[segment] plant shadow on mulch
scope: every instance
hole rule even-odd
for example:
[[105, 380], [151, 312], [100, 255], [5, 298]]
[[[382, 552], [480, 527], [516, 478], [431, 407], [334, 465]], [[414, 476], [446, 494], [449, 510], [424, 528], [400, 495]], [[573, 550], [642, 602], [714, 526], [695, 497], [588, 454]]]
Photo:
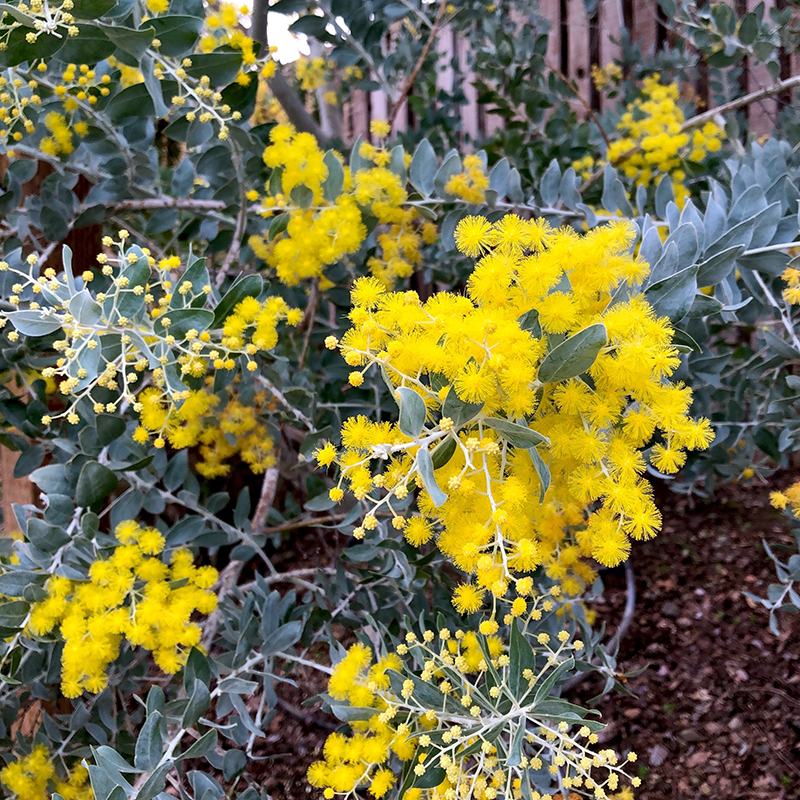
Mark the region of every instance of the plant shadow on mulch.
[[[787, 519], [769, 506], [767, 486], [724, 487], [712, 503], [690, 505], [686, 499], [665, 491], [658, 500], [666, 521], [662, 533], [651, 542], [637, 543], [633, 551], [638, 596], [635, 619], [619, 650], [619, 670], [630, 672], [645, 668], [642, 674], [627, 681], [632, 697], [615, 692], [596, 703], [608, 727], [601, 735], [602, 744], [622, 752], [632, 748], [640, 756], [635, 768], [643, 781], [636, 800], [665, 800], [709, 797], [718, 800], [795, 800], [800, 794], [800, 617], [780, 614], [781, 637], [769, 633], [767, 610], [742, 596], [743, 589], [765, 597], [767, 584], [776, 581], [774, 567], [763, 549], [762, 538], [773, 544], [794, 542]], [[261, 748], [263, 785], [276, 800], [317, 797], [304, 779], [309, 764], [320, 757], [323, 742], [335, 722], [314, 708], [302, 708], [303, 699], [324, 690], [324, 677], [317, 673], [300, 676], [297, 689], [281, 692], [284, 700]], [[606, 594], [595, 608], [612, 633], [626, 600], [623, 569], [605, 572]], [[586, 704], [600, 688], [588, 680], [571, 693], [571, 698]], [[772, 487], [791, 483], [791, 475], [773, 477]]]

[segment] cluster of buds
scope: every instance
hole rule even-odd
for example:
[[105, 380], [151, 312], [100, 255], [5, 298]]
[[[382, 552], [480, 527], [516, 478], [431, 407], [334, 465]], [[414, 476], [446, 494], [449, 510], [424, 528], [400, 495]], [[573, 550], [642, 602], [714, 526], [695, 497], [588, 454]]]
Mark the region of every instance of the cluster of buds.
[[[88, 123], [80, 117], [91, 113], [91, 109], [103, 98], [109, 96], [111, 79], [108, 74], [101, 74], [86, 64], [68, 64], [60, 75], [48, 75], [48, 65], [41, 61], [33, 70], [9, 70], [8, 76], [0, 76], [0, 141], [7, 143], [20, 143], [25, 136], [34, 134], [40, 122], [47, 132], [37, 147], [50, 156], [68, 155], [74, 149], [73, 134], [83, 138], [89, 131]], [[52, 93], [52, 99], [44, 107], [40, 92], [42, 88]]]
[[74, 0], [63, 0], [61, 4], [54, 7], [43, 0], [31, 0], [30, 4], [20, 2], [16, 8], [18, 13], [13, 15], [4, 11], [0, 17], [0, 50], [6, 50], [12, 34], [19, 28], [28, 28], [24, 41], [33, 45], [42, 35], [55, 35], [61, 38], [65, 32], [68, 37], [78, 37], [79, 29], [72, 11], [74, 7]]
[[192, 59], [187, 57], [178, 65], [163, 57], [156, 66], [155, 73], [160, 81], [168, 77], [178, 82], [178, 93], [172, 97], [172, 104], [180, 109], [188, 108], [184, 117], [190, 122], [198, 121], [202, 123], [215, 122], [219, 127], [218, 138], [225, 141], [228, 137], [230, 121], [240, 121], [242, 112], [232, 110], [228, 104], [224, 103], [221, 92], [212, 87], [210, 76], [202, 75], [196, 79], [191, 77], [187, 70], [192, 68]]
[[[625, 765], [637, 761], [633, 751], [622, 757], [610, 749], [595, 750], [603, 724], [589, 717], [590, 713], [557, 697], [557, 686], [567, 678], [584, 645], [549, 617], [550, 626], [532, 624], [541, 608], [536, 603], [516, 620], [509, 616], [507, 635], [501, 635], [495, 618], [484, 620], [477, 631], [444, 628], [407, 634], [404, 642], [373, 664], [370, 649], [357, 643], [334, 668], [328, 689], [339, 717], [351, 721], [353, 735], [332, 734], [324, 749], [325, 759], [311, 766], [308, 779], [329, 798], [354, 796], [358, 788], [368, 788], [376, 798], [396, 783], [390, 759], [403, 761], [403, 791], [415, 790], [418, 797], [458, 800], [508, 798], [552, 799], [555, 788], [603, 800], [620, 787]], [[638, 787], [639, 777], [629, 781]], [[355, 705], [358, 713], [347, 711]]]
[[0, 271], [16, 275], [9, 301], [17, 310], [5, 315], [15, 329], [6, 335], [13, 342], [24, 336], [63, 335], [51, 344], [56, 354], [42, 372], [44, 379], [55, 379], [67, 402], [62, 413], [44, 415], [43, 425], [62, 417], [77, 425], [81, 416], [119, 411], [124, 403], [141, 414], [146, 410], [138, 395], [147, 387], [158, 395], [158, 406], [165, 419], [197, 389], [210, 371], [236, 369], [239, 361], [252, 373], [257, 367], [254, 356], [275, 346], [279, 321], [300, 322], [301, 312], [289, 309], [281, 298], [268, 298], [264, 303], [251, 296], [244, 297], [223, 316], [217, 315], [208, 273], [201, 259], [192, 260], [185, 271], [179, 272], [180, 259], [171, 256], [157, 263], [148, 251], [129, 243], [129, 232], [122, 230], [116, 239], [104, 237], [106, 251], [97, 256], [97, 267], [73, 276], [68, 260], [61, 274], [48, 267], [41, 276], [35, 254], [15, 265], [0, 261]]

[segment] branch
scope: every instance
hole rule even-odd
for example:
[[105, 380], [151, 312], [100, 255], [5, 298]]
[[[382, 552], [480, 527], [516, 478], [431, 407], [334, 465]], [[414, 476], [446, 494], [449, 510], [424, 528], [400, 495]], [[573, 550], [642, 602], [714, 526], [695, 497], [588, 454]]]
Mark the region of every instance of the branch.
[[280, 70], [276, 70], [272, 78], [268, 79], [268, 84], [271, 92], [279, 102], [296, 129], [302, 132], [310, 133], [322, 144], [325, 140], [321, 128], [309, 113]]
[[[280, 70], [276, 69], [275, 73], [267, 82], [270, 90], [281, 105], [291, 122], [297, 130], [310, 133], [320, 142], [325, 141], [320, 127], [306, 109], [302, 101], [290, 85]], [[266, 53], [269, 49], [268, 26], [269, 0], [254, 0], [252, 8], [251, 25], [249, 33], [250, 37], [262, 46], [262, 51]]]
[[138, 240], [142, 245], [150, 249], [151, 254], [159, 258], [165, 258], [166, 255], [162, 249], [151, 240], [133, 226], [131, 226], [122, 219], [112, 215], [107, 220], [113, 223], [120, 229], [129, 230], [134, 239]]
[[447, 0], [441, 0], [435, 21], [421, 54], [416, 63], [403, 88], [398, 100], [393, 106], [389, 120], [387, 121], [392, 128], [401, 107], [413, 86], [414, 82], [428, 55], [432, 45], [437, 36], [442, 24], [447, 4]]
[[265, 533], [266, 522], [270, 511], [272, 507], [276, 493], [279, 474], [279, 467], [276, 462], [276, 465], [268, 468], [264, 475], [260, 497], [251, 523], [254, 537]]
[[800, 351], [800, 341], [795, 331], [791, 317], [784, 306], [780, 305], [757, 270], [752, 270], [752, 274], [764, 293], [767, 300], [772, 307], [777, 310], [781, 318], [781, 321], [795, 348]]
[[561, 70], [548, 64], [545, 65], [564, 82], [583, 106], [596, 125], [607, 147], [610, 147], [611, 143], [609, 138], [595, 111], [582, 95], [574, 81], [570, 80]]
[[302, 412], [291, 404], [280, 390], [270, 382], [266, 376], [260, 374], [255, 377], [286, 409], [296, 420], [303, 423], [311, 431], [315, 429], [313, 421]]
[[314, 320], [318, 299], [318, 280], [314, 279], [311, 286], [309, 299], [302, 324], [306, 326], [306, 330], [297, 369], [302, 369], [307, 353], [311, 335], [314, 324]]
[[342, 513], [319, 517], [314, 517], [303, 519], [289, 521], [270, 527], [263, 529], [262, 533], [271, 534], [308, 527], [326, 526], [332, 523], [337, 523], [342, 521], [347, 518], [348, 513]]
[[244, 562], [240, 560], [231, 560], [222, 571], [217, 584], [218, 590], [218, 603], [216, 609], [209, 615], [204, 626], [201, 643], [207, 653], [210, 649], [222, 619], [221, 603], [237, 583], [244, 566]]
[[[630, 558], [624, 562], [626, 581], [626, 602], [622, 617], [615, 633], [606, 645], [605, 650], [617, 651], [621, 641], [628, 631], [634, 618], [636, 599], [636, 587], [635, 576]], [[588, 671], [578, 673], [565, 682], [563, 687], [564, 691], [570, 690], [579, 684], [592, 673]]]
[[700, 126], [713, 119], [716, 115], [725, 114], [773, 96], [800, 86], [800, 75], [795, 75], [772, 85], [731, 101], [715, 108], [692, 117], [682, 125], [682, 132]]
[[[202, 638], [202, 646], [209, 652], [222, 619], [222, 600], [230, 593], [237, 583], [245, 564], [243, 560], [231, 560], [221, 573], [217, 584], [218, 588], [218, 602], [217, 607], [207, 619]], [[264, 475], [260, 497], [252, 521], [252, 528], [254, 536], [262, 535], [264, 525], [274, 501], [279, 473], [279, 468], [277, 464], [267, 469]]]
[[261, 557], [272, 576], [278, 573], [265, 551], [253, 538], [252, 534], [237, 528], [222, 520], [200, 504], [195, 502], [184, 493], [179, 497], [168, 491], [157, 487], [155, 483], [151, 483], [141, 478], [135, 473], [129, 473], [127, 478], [128, 482], [150, 490], [154, 490], [163, 497], [166, 501], [180, 505], [205, 519], [236, 540], [240, 541], [253, 549]]
[[242, 153], [238, 145], [232, 140], [231, 144], [240, 188], [240, 205], [231, 245], [222, 265], [216, 276], [215, 286], [220, 290], [231, 266], [237, 259], [240, 252], [242, 239], [246, 230], [248, 208], [246, 195], [247, 191], [247, 186], [244, 173]]
[[627, 633], [632, 623], [635, 611], [636, 597], [636, 587], [635, 576], [630, 558], [624, 562], [626, 581], [626, 603], [622, 617], [615, 633], [609, 642], [608, 649], [617, 650], [621, 641]]
[[200, 211], [224, 210], [226, 205], [223, 201], [207, 199], [179, 198], [167, 196], [161, 196], [152, 198], [132, 199], [113, 202], [108, 204], [117, 212], [124, 211], [139, 211], [165, 209]]

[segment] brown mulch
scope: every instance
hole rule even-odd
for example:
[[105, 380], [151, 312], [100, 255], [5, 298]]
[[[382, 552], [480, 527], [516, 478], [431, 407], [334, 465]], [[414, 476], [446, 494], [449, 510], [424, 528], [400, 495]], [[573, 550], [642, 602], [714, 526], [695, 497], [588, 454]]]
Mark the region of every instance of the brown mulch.
[[[614, 692], [597, 704], [609, 726], [602, 736], [603, 743], [618, 750], [634, 749], [640, 756], [636, 766], [643, 785], [636, 793], [637, 800], [699, 799], [730, 800], [798, 800], [800, 790], [800, 617], [782, 614], [780, 638], [768, 632], [766, 610], [743, 597], [743, 589], [763, 597], [776, 575], [760, 541], [793, 543], [786, 518], [769, 507], [767, 487], [725, 487], [712, 503], [689, 506], [685, 498], [663, 491], [659, 503], [665, 518], [665, 530], [652, 542], [637, 543], [633, 553], [638, 595], [635, 619], [619, 650], [619, 669], [629, 672], [645, 669], [626, 683], [633, 697]], [[317, 797], [305, 781], [305, 770], [320, 754], [331, 720], [317, 709], [302, 707], [303, 699], [324, 690], [324, 675], [308, 673], [298, 680], [299, 689], [279, 690], [289, 705], [280, 707], [258, 754], [267, 757], [258, 771], [263, 787], [277, 800]], [[625, 604], [625, 582], [622, 568], [605, 574], [606, 595], [595, 607], [612, 632]], [[587, 702], [600, 688], [588, 681], [570, 693], [581, 702]], [[773, 486], [791, 483], [791, 477], [774, 477]]]
[[[640, 755], [639, 774], [643, 782], [637, 800], [661, 800], [711, 797], [717, 800], [796, 800], [800, 792], [800, 618], [789, 614], [779, 615], [780, 638], [769, 632], [767, 610], [742, 595], [743, 590], [765, 597], [767, 585], [777, 579], [761, 541], [794, 543], [786, 518], [769, 506], [766, 486], [725, 488], [713, 503], [689, 508], [685, 500], [663, 492], [660, 499], [666, 528], [655, 540], [637, 545], [633, 552], [638, 597], [635, 620], [619, 651], [619, 669], [630, 672], [647, 668], [626, 684], [635, 697], [614, 693], [597, 704], [609, 726], [602, 739], [617, 750], [632, 748]], [[616, 570], [606, 578], [607, 592], [597, 614], [610, 623], [620, 618], [625, 599], [623, 571]], [[592, 696], [591, 686], [579, 687], [582, 700]], [[772, 482], [776, 488], [792, 481], [778, 476]]]

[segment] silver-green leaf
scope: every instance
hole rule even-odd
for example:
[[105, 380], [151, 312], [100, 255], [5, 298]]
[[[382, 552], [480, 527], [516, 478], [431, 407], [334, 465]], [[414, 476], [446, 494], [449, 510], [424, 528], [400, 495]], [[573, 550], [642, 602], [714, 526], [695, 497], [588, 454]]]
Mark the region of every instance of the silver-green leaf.
[[439, 487], [434, 474], [434, 468], [431, 456], [426, 447], [420, 447], [417, 458], [419, 473], [424, 484], [425, 489], [436, 507], [440, 506], [448, 499], [448, 495]]
[[600, 351], [607, 344], [607, 332], [605, 326], [601, 323], [595, 323], [571, 336], [562, 342], [547, 354], [539, 368], [538, 378], [541, 383], [551, 383], [563, 381], [580, 375], [588, 370], [594, 363]]
[[418, 437], [423, 427], [427, 412], [424, 400], [417, 392], [406, 387], [399, 387], [397, 391], [397, 399], [399, 407], [399, 417], [398, 426], [404, 434], [412, 438]]
[[484, 423], [495, 431], [512, 446], [527, 449], [544, 443], [549, 444], [549, 440], [538, 432], [523, 425], [499, 418], [485, 418]]

